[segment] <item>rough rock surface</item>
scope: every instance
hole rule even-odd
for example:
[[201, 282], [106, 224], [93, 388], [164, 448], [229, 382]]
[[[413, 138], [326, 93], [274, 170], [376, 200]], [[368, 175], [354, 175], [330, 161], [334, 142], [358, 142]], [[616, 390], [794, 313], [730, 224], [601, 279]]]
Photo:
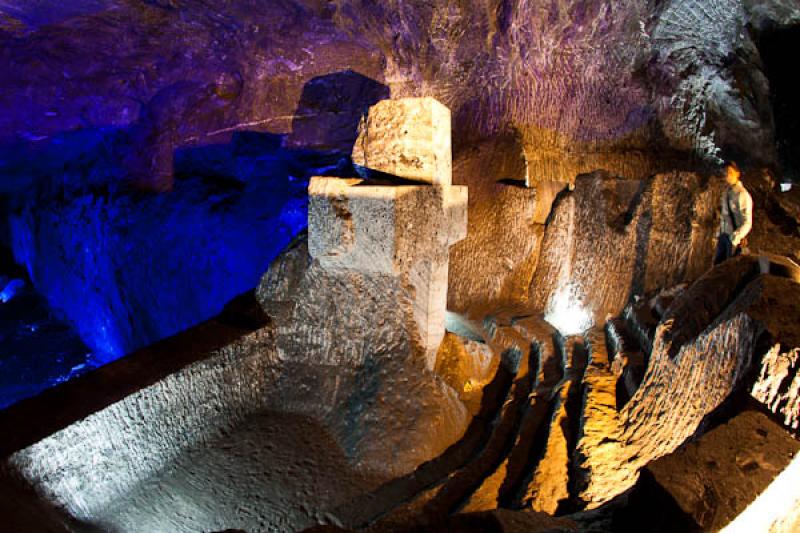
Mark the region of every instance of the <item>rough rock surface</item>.
[[91, 522], [146, 480], [158, 475], [190, 447], [201, 445], [206, 438], [229, 431], [263, 406], [263, 399], [270, 387], [268, 365], [276, 359], [270, 332], [263, 330], [221, 350], [216, 355], [172, 375], [12, 455], [4, 466], [23, 478], [41, 495], [77, 520]]
[[[765, 28], [796, 23], [799, 9], [789, 1], [765, 3], [733, 0], [675, 0], [658, 5], [642, 0], [629, 0], [616, 4], [563, 0], [546, 5], [529, 0], [509, 4], [474, 0], [455, 5], [417, 0], [395, 0], [380, 5], [359, 0], [324, 3], [308, 0], [265, 3], [254, 0], [241, 0], [221, 6], [207, 1], [132, 2], [125, 0], [81, 0], [65, 8], [54, 2], [2, 3], [2, 71], [6, 73], [2, 92], [2, 139], [31, 146], [58, 132], [99, 127], [133, 128], [137, 141], [130, 159], [142, 162], [141, 180], [157, 186], [169, 185], [169, 163], [175, 146], [221, 138], [236, 128], [288, 132], [305, 84], [316, 77], [350, 69], [391, 87], [393, 97], [433, 96], [452, 109], [458, 139], [516, 128], [523, 135], [533, 177], [556, 181], [601, 167], [637, 178], [653, 171], [651, 157], [641, 149], [649, 147], [676, 148], [713, 157], [730, 145], [761, 158], [768, 157], [772, 131], [765, 82], [755, 41]], [[333, 106], [308, 105], [309, 113], [324, 119], [341, 110]]]
[[714, 247], [714, 219], [718, 202], [719, 184], [692, 173], [673, 172], [642, 181], [609, 177], [602, 174], [579, 177], [573, 192], [563, 194], [555, 205], [542, 242], [538, 265], [530, 287], [530, 296], [534, 307], [545, 311], [551, 308], [564, 291], [582, 303], [598, 325], [605, 322], [606, 317], [619, 314], [632, 295], [698, 278], [710, 266]]
[[600, 328], [593, 328], [587, 335], [589, 356], [586, 372], [583, 378], [584, 396], [584, 405], [578, 439], [574, 454], [580, 470], [579, 477], [576, 481], [576, 486], [584, 490], [593, 475], [593, 465], [600, 464], [615, 460], [616, 446], [608, 442], [609, 435], [614, 435], [620, 426], [619, 414], [616, 395], [617, 378], [612, 373], [604, 334]]
[[371, 185], [358, 180], [315, 177], [309, 187], [310, 201], [309, 224], [309, 253], [328, 272], [355, 272], [396, 277], [406, 288], [413, 304], [413, 313], [420, 344], [426, 352], [429, 368], [433, 369], [433, 358], [444, 334], [448, 270], [448, 253], [450, 245], [463, 238], [466, 228], [467, 188], [462, 186], [397, 186]]
[[435, 372], [439, 376], [458, 393], [461, 400], [473, 416], [479, 411], [483, 389], [495, 375], [500, 360], [487, 344], [463, 338], [448, 332], [443, 339], [437, 354]]
[[[249, 531], [298, 530], [326, 520], [325, 511], [385, 480], [385, 474], [372, 473], [349, 454], [326, 421], [296, 414], [302, 395], [288, 396], [287, 390], [303, 388], [302, 366], [282, 367], [278, 361], [271, 329], [266, 327], [127, 397], [12, 455], [0, 468], [0, 476], [11, 476], [27, 485], [65, 516], [68, 525], [124, 531], [215, 531], [233, 527]], [[320, 398], [306, 395], [306, 400], [312, 403]]]
[[371, 107], [359, 127], [359, 137], [353, 149], [353, 161], [365, 171], [420, 181], [426, 185], [373, 184], [366, 180], [313, 177], [309, 186], [309, 255], [325, 270], [334, 276], [339, 275], [345, 283], [360, 275], [393, 279], [405, 289], [407, 297], [395, 302], [401, 307], [410, 303], [414, 321], [404, 327], [423, 351], [428, 369], [432, 370], [435, 364], [435, 356], [444, 335], [448, 284], [449, 247], [465, 237], [467, 229], [467, 186], [452, 186], [450, 111], [433, 98], [406, 98], [397, 100], [385, 100]]
[[468, 225], [466, 238], [451, 247], [448, 301], [448, 309], [463, 313], [477, 306], [484, 310], [491, 307], [525, 300], [536, 267], [544, 222], [550, 207], [544, 187], [525, 188], [525, 176], [515, 163], [524, 156], [521, 144], [513, 138], [503, 137], [497, 140], [484, 142], [463, 151], [454, 162], [454, 183], [468, 186], [470, 193], [468, 203]]
[[[670, 495], [683, 513], [693, 521], [697, 530], [721, 530], [745, 510], [789, 464], [800, 449], [800, 443], [764, 415], [754, 411], [745, 411], [723, 425], [703, 435], [699, 440], [688, 443], [672, 454], [653, 462], [646, 467], [647, 474], [658, 487]], [[771, 517], [763, 516], [765, 522]]]
[[270, 266], [266, 273], [262, 277], [256, 290], [256, 298], [267, 315], [277, 320], [286, 318], [291, 311], [294, 304], [293, 296], [304, 275], [310, 264], [310, 256], [308, 252], [308, 232], [302, 232]]
[[[768, 296], [774, 286], [784, 280], [770, 276], [758, 276], [758, 261], [753, 258], [743, 257], [725, 263], [706, 274], [673, 303], [662, 318], [656, 331], [649, 365], [641, 386], [619, 414], [618, 427], [613, 427], [614, 417], [607, 417], [609, 434], [594, 446], [580, 446], [582, 458], [581, 468], [589, 471], [588, 482], [579, 495], [593, 507], [611, 498], [632, 485], [636, 478], [638, 469], [649, 462], [673, 451], [698, 430], [705, 417], [718, 407], [735, 388], [742, 383], [751, 363], [759, 337], [769, 325], [760, 319], [759, 309], [772, 299]], [[779, 315], [786, 311], [772, 310]]]
[[[329, 421], [348, 452], [364, 466], [396, 475], [405, 474], [423, 461], [434, 457], [462, 435], [468, 421], [467, 411], [454, 391], [426, 368], [424, 355], [413, 337], [415, 333], [407, 293], [395, 277], [386, 275], [345, 272], [331, 273], [314, 262], [306, 273], [295, 295], [295, 306], [288, 319], [276, 325], [276, 344], [278, 357], [288, 370], [275, 386], [284, 407]], [[291, 377], [296, 368], [297, 379]]]

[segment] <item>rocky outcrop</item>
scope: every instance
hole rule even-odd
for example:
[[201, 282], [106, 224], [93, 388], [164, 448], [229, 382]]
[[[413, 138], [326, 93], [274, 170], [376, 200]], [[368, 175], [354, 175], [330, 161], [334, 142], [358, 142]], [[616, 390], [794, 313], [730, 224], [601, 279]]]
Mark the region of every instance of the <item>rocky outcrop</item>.
[[[744, 257], [729, 261], [712, 270], [676, 299], [660, 319], [655, 335], [646, 374], [635, 394], [620, 412], [617, 429], [612, 425], [606, 429], [612, 431], [596, 447], [579, 445], [583, 458], [582, 467], [589, 471], [588, 481], [580, 496], [593, 507], [632, 485], [638, 469], [649, 462], [673, 451], [698, 430], [705, 417], [711, 413], [744, 381], [754, 357], [760, 356], [755, 351], [764, 330], [778, 333], [759, 312], [767, 302], [774, 301], [770, 295], [784, 280], [770, 276], [759, 276], [758, 260]], [[771, 309], [775, 316], [792, 313], [786, 310]], [[794, 285], [789, 290], [796, 291], [798, 285]]]
[[458, 393], [461, 400], [474, 416], [479, 410], [484, 387], [492, 380], [496, 373], [500, 359], [485, 343], [460, 337], [448, 331], [441, 344], [436, 359], [435, 373], [439, 376]]
[[261, 279], [255, 293], [256, 298], [267, 315], [277, 321], [285, 320], [292, 311], [295, 303], [294, 298], [297, 290], [311, 262], [308, 250], [308, 234], [304, 231], [278, 256]]
[[353, 159], [376, 166], [367, 171], [396, 172], [402, 177], [423, 181], [426, 185], [383, 185], [361, 180], [314, 177], [309, 186], [309, 252], [321, 268], [333, 274], [356, 273], [396, 278], [406, 291], [413, 308], [414, 325], [407, 328], [425, 353], [428, 368], [433, 370], [435, 354], [443, 337], [448, 285], [449, 247], [466, 236], [467, 187], [452, 185], [450, 153], [449, 111], [433, 99], [406, 99], [398, 101], [386, 101], [373, 106], [361, 126], [359, 142], [354, 149]]
[[11, 455], [2, 467], [32, 486], [39, 496], [77, 520], [90, 522], [104, 517], [112, 506], [150, 478], [157, 475], [190, 448], [214, 436], [230, 431], [260, 408], [270, 386], [269, 365], [276, 360], [270, 332], [262, 329], [227, 346], [206, 358], [128, 396]]
[[281, 364], [276, 385], [274, 408], [305, 414], [326, 422], [333, 430], [350, 457], [363, 468], [393, 475], [405, 474], [424, 461], [437, 456], [463, 433], [468, 422], [468, 413], [455, 392], [426, 368], [425, 357], [415, 333], [411, 302], [403, 285], [394, 277], [384, 274], [365, 274], [354, 271], [331, 273], [314, 262], [306, 273], [295, 294], [295, 305], [287, 320], [276, 324], [276, 348]]
[[353, 156], [378, 167], [366, 171], [408, 171], [386, 165], [387, 157], [395, 163], [418, 159], [426, 164], [413, 168], [415, 180], [428, 175], [430, 183], [421, 185], [383, 184], [357, 179], [314, 177], [309, 186], [310, 203], [307, 253], [302, 243], [287, 252], [264, 277], [258, 295], [275, 323], [277, 355], [287, 369], [297, 368], [306, 381], [300, 386], [286, 375], [278, 383], [283, 406], [328, 422], [342, 441], [342, 446], [362, 467], [396, 475], [406, 474], [424, 461], [435, 457], [464, 432], [469, 418], [455, 391], [433, 374], [436, 353], [444, 336], [449, 245], [462, 238], [466, 227], [466, 187], [450, 185], [449, 146], [440, 131], [423, 143], [408, 131], [422, 136], [425, 127], [444, 128], [450, 124], [439, 120], [448, 110], [430, 99], [413, 99], [374, 106], [361, 126], [359, 152]]

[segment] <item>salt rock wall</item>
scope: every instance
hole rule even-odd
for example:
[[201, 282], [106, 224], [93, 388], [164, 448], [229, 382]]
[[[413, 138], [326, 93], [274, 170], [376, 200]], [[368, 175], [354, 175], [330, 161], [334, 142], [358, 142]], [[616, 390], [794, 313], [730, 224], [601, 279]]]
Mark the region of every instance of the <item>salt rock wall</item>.
[[312, 138], [295, 137], [297, 144], [339, 149], [349, 138], [322, 136], [307, 126], [313, 116], [318, 130], [341, 127], [336, 115], [352, 113], [347, 100], [326, 100], [325, 90], [303, 90], [313, 79], [350, 70], [390, 87], [393, 96], [433, 96], [453, 110], [457, 147], [470, 138], [514, 129], [521, 132], [535, 172], [543, 181], [558, 180], [602, 166], [618, 173], [638, 177], [659, 158], [641, 157], [641, 149], [688, 150], [713, 159], [730, 145], [763, 161], [775, 156], [769, 150], [772, 132], [765, 82], [754, 40], [765, 26], [797, 23], [798, 7], [786, 1], [765, 3], [735, 0], [606, 1], [562, 0], [557, 2], [478, 0], [458, 3], [399, 0], [377, 3], [360, 0], [271, 2], [243, 0], [220, 5], [207, 1], [136, 2], [111, 0], [78, 3], [71, 10], [52, 3], [5, 2], [2, 7], [0, 66], [5, 73], [1, 94], [0, 142], [31, 148], [62, 132], [98, 128], [131, 129], [132, 149], [127, 161], [139, 182], [168, 188], [172, 150], [181, 145], [224, 141], [231, 131], [247, 129], [283, 133], [306, 131]]
[[[434, 96], [452, 110], [455, 159], [477, 141], [497, 135], [516, 135], [522, 147], [528, 184], [572, 182], [577, 174], [603, 168], [630, 179], [642, 179], [693, 153], [708, 161], [738, 151], [750, 158], [769, 163], [773, 131], [755, 42], [762, 29], [798, 23], [798, 7], [787, 1], [765, 3], [733, 0], [605, 1], [561, 0], [555, 2], [470, 0], [461, 3], [415, 0], [319, 2], [315, 0], [239, 0], [222, 4], [205, 0], [131, 1], [26, 2], [10, 0], [0, 4], [0, 189], [23, 220], [12, 231], [12, 241], [28, 241], [16, 259], [26, 263], [38, 290], [85, 332], [98, 330], [60, 289], [81, 286], [83, 278], [98, 282], [91, 303], [113, 339], [85, 339], [96, 353], [120, 354], [213, 315], [229, 297], [254, 285], [255, 275], [237, 263], [223, 278], [238, 281], [220, 291], [221, 280], [208, 290], [210, 301], [187, 307], [205, 309], [164, 328], [178, 308], [148, 314], [159, 305], [149, 294], [133, 311], [143, 321], [130, 325], [125, 302], [139, 299], [135, 289], [147, 282], [134, 278], [118, 298], [114, 271], [124, 271], [130, 257], [123, 245], [107, 252], [103, 244], [130, 230], [153, 244], [154, 278], [173, 267], [167, 240], [176, 238], [170, 214], [182, 206], [164, 201], [163, 232], [150, 230], [151, 212], [125, 209], [114, 235], [91, 231], [77, 247], [66, 237], [53, 243], [39, 227], [66, 227], [84, 206], [99, 206], [113, 213], [131, 198], [116, 194], [130, 186], [155, 191], [178, 190], [180, 170], [238, 188], [241, 175], [262, 179], [287, 174], [274, 169], [283, 162], [234, 161], [237, 172], [222, 171], [213, 154], [185, 167], [186, 152], [228, 144], [237, 133], [271, 134], [275, 150], [306, 149], [336, 156], [322, 166], [347, 165], [358, 116], [367, 107], [386, 97]], [[522, 265], [518, 273], [504, 274], [500, 265], [484, 271], [500, 280], [478, 290], [500, 297], [519, 293], [531, 271], [537, 238], [521, 239], [501, 262]], [[540, 231], [526, 222], [530, 192], [505, 189], [498, 202], [488, 190], [486, 203], [522, 210], [516, 232]], [[94, 257], [126, 257], [120, 264], [95, 266], [80, 255], [88, 248]], [[64, 255], [65, 268], [48, 279], [42, 275], [51, 256]], [[209, 256], [219, 243], [210, 241], [180, 256]], [[208, 279], [207, 270], [180, 264], [190, 279]], [[163, 300], [173, 303], [189, 298], [188, 293], [172, 294], [166, 283]], [[66, 207], [54, 220], [48, 212], [55, 198]], [[218, 207], [202, 204], [197, 210], [212, 219]], [[274, 255], [254, 259], [258, 273]], [[242, 221], [246, 227], [265, 214], [261, 211]], [[493, 220], [506, 225], [510, 216], [504, 213]], [[293, 224], [280, 247], [299, 229]], [[241, 234], [238, 224], [228, 234]]]
[[[338, 29], [320, 7], [293, 2], [264, 2], [249, 0], [220, 6], [210, 2], [138, 2], [116, 1], [93, 5], [84, 13], [74, 13], [51, 25], [40, 25], [15, 17], [14, 5], [3, 14], [16, 24], [4, 25], [1, 62], [5, 75], [0, 106], [3, 110], [3, 143], [21, 144], [35, 150], [59, 132], [104, 128], [126, 131], [131, 138], [125, 156], [127, 170], [135, 181], [158, 189], [171, 187], [173, 151], [180, 146], [227, 142], [234, 131], [247, 129], [289, 134], [296, 115], [300, 116], [297, 130], [308, 131], [309, 114], [317, 118], [317, 129], [329, 130], [338, 125], [329, 112], [350, 113], [347, 98], [338, 100], [333, 110], [326, 100], [326, 87], [303, 91], [310, 82], [322, 76], [335, 85], [331, 75], [352, 69], [373, 80], [382, 80], [380, 58], [367, 43]], [[312, 138], [305, 146], [330, 149], [338, 146]], [[360, 96], [364, 87], [349, 88], [350, 97]], [[356, 137], [352, 127], [350, 143]]]
[[780, 344], [776, 344], [764, 355], [758, 379], [751, 391], [752, 396], [781, 418], [786, 426], [796, 431], [800, 428], [800, 371], [800, 352], [797, 348], [783, 351]]
[[[747, 257], [729, 261], [705, 275], [667, 309], [656, 331], [650, 361], [642, 383], [630, 401], [619, 413], [603, 408], [602, 380], [597, 376], [590, 384], [597, 390], [588, 398], [599, 404], [591, 407], [591, 412], [603, 420], [589, 420], [578, 447], [584, 477], [580, 497], [592, 507], [608, 500], [631, 486], [638, 476], [638, 470], [649, 462], [673, 451], [698, 430], [705, 419], [744, 381], [754, 357], [762, 356], [756, 350], [762, 334], [781, 335], [759, 311], [771, 302], [778, 307], [771, 312], [777, 315], [789, 312], [769, 295], [784, 284], [782, 279], [759, 274], [757, 260]], [[784, 342], [791, 344], [794, 339], [786, 338]], [[790, 291], [797, 292], [794, 283]], [[598, 431], [605, 434], [601, 440]]]
[[593, 317], [596, 324], [603, 324], [607, 316], [619, 314], [632, 295], [698, 278], [711, 264], [714, 247], [715, 214], [719, 199], [719, 185], [708, 179], [693, 173], [672, 172], [644, 180], [626, 180], [599, 173], [577, 178], [574, 192], [564, 192], [556, 201], [545, 231], [538, 264], [530, 286], [530, 300], [533, 307], [546, 311], [564, 297], [578, 299]]
[[[281, 363], [273, 397], [275, 409], [304, 414], [323, 421], [333, 432], [352, 461], [361, 468], [388, 476], [405, 475], [426, 460], [436, 457], [463, 434], [470, 417], [455, 391], [426, 367], [424, 353], [413, 317], [412, 306], [406, 288], [394, 276], [348, 270], [331, 272], [316, 262], [297, 261], [297, 254], [307, 253], [305, 243], [299, 245], [279, 258], [265, 275], [258, 292], [261, 305], [274, 316], [278, 359]], [[287, 289], [269, 273], [295, 271], [289, 278], [299, 280]], [[278, 315], [271, 312], [276, 309], [283, 309]]]
[[523, 148], [519, 140], [509, 135], [478, 144], [461, 152], [454, 162], [454, 183], [469, 186], [467, 237], [451, 247], [448, 295], [448, 310], [464, 313], [475, 306], [483, 307], [525, 300], [537, 263], [545, 219], [550, 208], [546, 184], [526, 188], [528, 171]]

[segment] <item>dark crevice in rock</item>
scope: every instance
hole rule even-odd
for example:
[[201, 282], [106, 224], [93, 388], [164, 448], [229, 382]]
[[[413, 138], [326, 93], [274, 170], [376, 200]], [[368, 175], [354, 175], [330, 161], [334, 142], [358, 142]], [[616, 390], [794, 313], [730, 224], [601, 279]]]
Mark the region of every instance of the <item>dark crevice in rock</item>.
[[587, 346], [582, 341], [573, 343], [572, 347], [571, 366], [567, 371], [571, 383], [566, 405], [567, 417], [562, 423], [562, 429], [567, 437], [567, 449], [569, 456], [568, 476], [569, 480], [567, 486], [569, 498], [560, 502], [555, 515], [562, 515], [574, 512], [583, 507], [583, 503], [579, 498], [580, 472], [576, 449], [580, 437], [584, 394], [583, 378], [587, 367], [589, 356]]
[[800, 26], [765, 31], [759, 38], [758, 46], [770, 87], [770, 101], [775, 124], [775, 131], [779, 159], [785, 179], [796, 182], [800, 181], [800, 132], [800, 104], [797, 99], [795, 74], [797, 70], [788, 66], [786, 54], [800, 47]]
[[[477, 457], [450, 478], [435, 497], [425, 507], [424, 514], [428, 516], [441, 516], [458, 511], [472, 494], [497, 468], [502, 463], [519, 426], [520, 419], [524, 412], [525, 404], [532, 389], [533, 376], [530, 371], [532, 354], [529, 346], [524, 346], [520, 367], [510, 393], [509, 400], [503, 405], [499, 419], [486, 446]], [[526, 344], [513, 330], [499, 328], [493, 342], [497, 343]]]
[[[613, 360], [612, 367], [618, 375], [616, 390], [617, 398], [617, 410], [621, 410], [633, 395], [641, 382], [648, 363], [648, 352], [641, 346], [642, 328], [630, 325], [629, 321], [623, 317], [610, 319], [606, 324], [605, 328], [608, 350]], [[648, 328], [649, 335], [654, 334], [654, 328]], [[633, 334], [632, 329], [640, 332], [638, 336]]]
[[558, 211], [558, 208], [562, 202], [563, 202], [573, 194], [573, 191], [568, 188], [566, 188], [557, 193], [551, 204], [550, 210], [545, 220], [544, 225], [546, 227], [550, 226], [554, 219]]
[[650, 472], [645, 469], [641, 474], [638, 483], [628, 496], [626, 505], [613, 514], [613, 531], [620, 533], [633, 533], [642, 531], [642, 524], [648, 524], [648, 530], [657, 533], [670, 533], [678, 531], [690, 533], [700, 531], [696, 524], [680, 507], [673, 497], [659, 486]]

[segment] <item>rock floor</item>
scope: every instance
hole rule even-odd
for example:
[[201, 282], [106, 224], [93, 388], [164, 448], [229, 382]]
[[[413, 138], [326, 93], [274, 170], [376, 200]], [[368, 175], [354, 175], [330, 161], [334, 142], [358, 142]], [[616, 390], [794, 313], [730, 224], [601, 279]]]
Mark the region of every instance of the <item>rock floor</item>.
[[218, 531], [232, 528], [250, 531], [297, 531], [326, 520], [322, 510], [374, 488], [380, 480], [356, 471], [332, 437], [318, 422], [306, 417], [285, 413], [265, 412], [251, 418], [231, 433], [217, 436], [186, 452], [180, 459], [140, 486], [126, 498], [106, 510], [93, 525], [105, 531], [165, 531], [176, 532]]

